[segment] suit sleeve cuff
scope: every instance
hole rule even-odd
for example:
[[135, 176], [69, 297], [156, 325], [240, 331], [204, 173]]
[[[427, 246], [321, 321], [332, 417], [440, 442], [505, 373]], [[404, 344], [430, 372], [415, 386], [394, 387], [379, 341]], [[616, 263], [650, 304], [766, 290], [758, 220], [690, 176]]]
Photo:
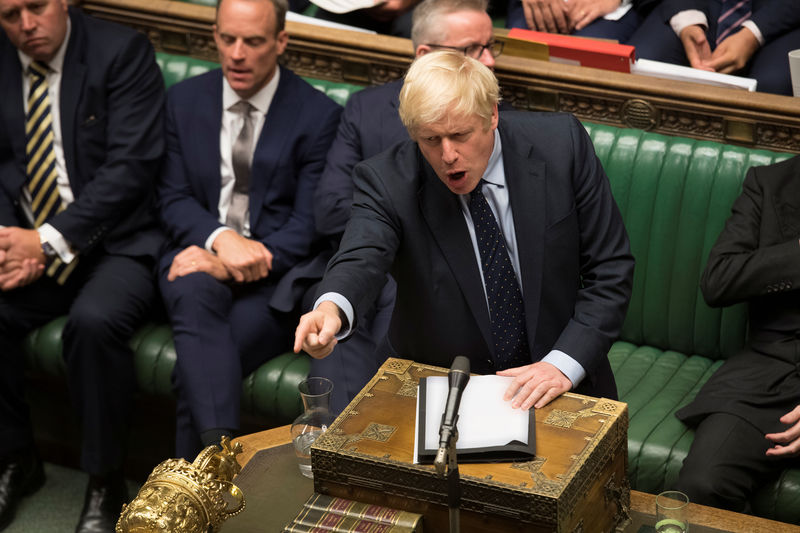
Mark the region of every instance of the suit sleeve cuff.
[[750, 30], [757, 39], [761, 47], [765, 44], [765, 40], [760, 30], [753, 20], [748, 20], [741, 24], [744, 27]]
[[693, 9], [679, 12], [670, 19], [670, 25], [675, 33], [679, 38], [681, 33], [686, 27], [694, 25], [699, 25], [707, 29], [708, 27], [708, 21], [706, 16], [702, 11]]
[[216, 238], [224, 231], [229, 230], [236, 231], [226, 226], [221, 226], [215, 230], [208, 237], [205, 242], [205, 249], [210, 252], [214, 253], [212, 246]]
[[574, 359], [565, 353], [559, 350], [552, 350], [541, 360], [553, 365], [561, 371], [572, 383], [573, 389], [579, 385], [585, 377], [586, 373], [583, 367]]
[[341, 294], [334, 292], [327, 292], [319, 297], [314, 304], [313, 309], [316, 309], [323, 301], [330, 301], [336, 305], [340, 311], [340, 316], [343, 315], [343, 323], [341, 329], [335, 336], [338, 341], [348, 337], [352, 330], [352, 326], [354, 322], [354, 311], [352, 306], [348, 300]]
[[72, 250], [70, 243], [66, 240], [62, 234], [51, 225], [49, 223], [45, 223], [37, 229], [41, 241], [45, 241], [51, 245], [62, 262], [66, 264], [70, 263], [75, 259], [76, 255]]

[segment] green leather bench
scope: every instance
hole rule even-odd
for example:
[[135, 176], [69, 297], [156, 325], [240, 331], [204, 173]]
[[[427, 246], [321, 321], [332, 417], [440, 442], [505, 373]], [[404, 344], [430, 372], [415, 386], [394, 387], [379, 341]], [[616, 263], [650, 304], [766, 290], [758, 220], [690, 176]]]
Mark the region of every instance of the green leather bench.
[[[738, 195], [748, 166], [770, 164], [790, 157], [786, 155], [613, 127], [585, 124], [610, 180], [612, 191], [622, 212], [636, 261], [633, 293], [621, 336], [609, 353], [621, 400], [629, 404], [629, 478], [633, 489], [656, 494], [675, 481], [692, 440], [694, 433], [674, 417], [675, 411], [690, 401], [713, 372], [745, 343], [747, 312], [746, 305], [714, 310], [706, 305], [698, 287], [709, 252], [730, 213], [731, 204]], [[800, 525], [800, 469], [787, 470], [780, 479], [759, 491], [753, 501], [755, 514]]]
[[[706, 307], [697, 285], [709, 251], [728, 216], [732, 202], [738, 195], [747, 167], [787, 159], [785, 155], [601, 125], [585, 124], [607, 173], [630, 235], [633, 253], [637, 261], [632, 299], [621, 337], [609, 352], [621, 399], [629, 404], [629, 477], [633, 489], [656, 494], [675, 480], [694, 434], [674, 417], [674, 411], [689, 402], [715, 369], [744, 343], [747, 310], [744, 305], [722, 310]], [[308, 374], [309, 357], [284, 354], [263, 365], [243, 381], [243, 411], [286, 424], [302, 410], [295, 386]], [[170, 376], [175, 357], [169, 326], [150, 324], [140, 330], [132, 341], [141, 392], [159, 395], [171, 394]], [[788, 470], [777, 482], [761, 489], [752, 502], [757, 515], [800, 525], [800, 470]], [[26, 341], [29, 367], [53, 376], [63, 374], [60, 334], [64, 319], [60, 318], [32, 333]], [[167, 85], [216, 67], [215, 63], [165, 54], [157, 55]], [[342, 104], [358, 86], [308, 80]]]

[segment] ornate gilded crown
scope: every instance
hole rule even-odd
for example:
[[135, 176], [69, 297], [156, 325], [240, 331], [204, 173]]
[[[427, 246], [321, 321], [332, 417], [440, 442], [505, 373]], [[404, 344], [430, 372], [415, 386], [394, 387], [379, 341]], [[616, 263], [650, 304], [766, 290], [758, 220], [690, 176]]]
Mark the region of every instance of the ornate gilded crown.
[[233, 445], [228, 437], [222, 437], [220, 448], [216, 445], [205, 448], [191, 464], [183, 459], [169, 459], [156, 466], [134, 500], [124, 508], [116, 527], [116, 533], [174, 532], [183, 533], [204, 533], [210, 528], [215, 532], [224, 520], [242, 511], [246, 505], [242, 491], [231, 481], [242, 470], [235, 457], [243, 450], [240, 442]]

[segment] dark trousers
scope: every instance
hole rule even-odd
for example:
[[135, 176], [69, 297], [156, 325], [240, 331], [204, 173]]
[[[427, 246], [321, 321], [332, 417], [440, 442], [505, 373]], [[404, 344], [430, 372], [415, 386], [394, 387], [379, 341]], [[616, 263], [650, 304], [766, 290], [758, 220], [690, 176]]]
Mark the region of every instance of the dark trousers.
[[[756, 52], [742, 71], [735, 74], [757, 79], [757, 91], [788, 95], [792, 95], [792, 90], [788, 59], [788, 51], [800, 48], [800, 27], [767, 42]], [[627, 43], [636, 47], [636, 57], [687, 66], [689, 65], [682, 42], [669, 25], [668, 14], [663, 10], [665, 4], [661, 4], [646, 18]], [[719, 15], [720, 5], [718, 0], [713, 0], [708, 2], [709, 12], [709, 27], [706, 34], [712, 50], [716, 47], [716, 21]]]
[[129, 417], [135, 384], [133, 358], [129, 343], [132, 334], [144, 319], [155, 297], [155, 286], [152, 268], [148, 261], [128, 257], [108, 256], [83, 258], [64, 286], [59, 286], [49, 278], [43, 277], [31, 285], [0, 294], [0, 457], [33, 445], [30, 415], [25, 399], [24, 358], [19, 343], [27, 333], [60, 315], [69, 314], [62, 337], [70, 396], [82, 429], [81, 467], [90, 474], [103, 475], [122, 466], [124, 459]]
[[290, 349], [295, 325], [290, 315], [273, 310], [269, 304], [277, 283], [269, 279], [258, 282], [240, 285], [223, 283], [204, 273], [195, 273], [168, 282], [166, 276], [175, 253], [170, 253], [161, 260], [160, 289], [172, 325], [177, 361], [173, 376], [177, 397], [177, 419], [176, 446], [178, 456], [192, 460], [201, 449], [200, 434], [211, 429], [238, 430], [242, 379], [260, 365], [273, 357]]
[[706, 417], [697, 427], [694, 440], [680, 472], [678, 480], [673, 488], [687, 494], [691, 502], [738, 512], [749, 512], [749, 500], [756, 488], [784, 469], [796, 463], [796, 459], [779, 459], [766, 456], [765, 452], [772, 445], [756, 427], [737, 416], [725, 413], [715, 413]]

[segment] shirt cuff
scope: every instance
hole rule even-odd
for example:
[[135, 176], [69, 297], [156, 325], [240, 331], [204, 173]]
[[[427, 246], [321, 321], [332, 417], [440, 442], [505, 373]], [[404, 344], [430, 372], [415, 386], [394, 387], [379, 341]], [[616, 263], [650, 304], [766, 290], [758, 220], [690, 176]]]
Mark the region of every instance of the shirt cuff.
[[572, 383], [573, 389], [579, 385], [585, 377], [586, 373], [583, 367], [574, 359], [565, 353], [559, 350], [552, 350], [541, 360], [553, 365], [567, 377]]
[[761, 47], [766, 43], [765, 42], [763, 35], [753, 20], [748, 20], [742, 23], [742, 27], [745, 27], [751, 31], [757, 39]]
[[205, 242], [205, 249], [210, 252], [215, 253], [212, 247], [213, 243], [217, 237], [224, 231], [229, 230], [236, 231], [226, 226], [221, 226], [212, 232]]
[[604, 20], [615, 21], [619, 20], [628, 13], [632, 7], [632, 0], [622, 0], [619, 6], [614, 10], [607, 14], [602, 17]]
[[679, 12], [670, 19], [670, 25], [675, 33], [679, 38], [681, 33], [686, 27], [694, 25], [699, 25], [708, 30], [708, 21], [706, 16], [702, 11], [693, 9]]
[[330, 301], [336, 305], [344, 315], [347, 323], [343, 323], [341, 328], [334, 337], [338, 340], [340, 340], [349, 336], [352, 330], [352, 326], [354, 322], [354, 313], [353, 308], [347, 298], [340, 294], [335, 292], [327, 292], [319, 297], [314, 304], [313, 309], [317, 309], [320, 304], [325, 301]]
[[61, 233], [48, 223], [45, 223], [37, 229], [41, 241], [45, 241], [51, 245], [61, 261], [66, 264], [70, 263], [75, 259], [76, 255], [72, 250], [70, 243], [65, 239]]

